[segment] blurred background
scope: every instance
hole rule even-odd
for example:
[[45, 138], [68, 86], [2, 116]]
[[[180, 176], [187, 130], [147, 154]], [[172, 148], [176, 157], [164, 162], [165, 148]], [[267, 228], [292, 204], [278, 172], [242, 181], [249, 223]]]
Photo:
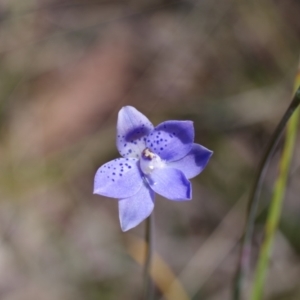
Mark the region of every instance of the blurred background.
[[[115, 130], [118, 110], [125, 105], [133, 105], [156, 124], [168, 119], [194, 120], [197, 141], [215, 152], [203, 174], [193, 180], [193, 201], [174, 203], [157, 196], [155, 211], [155, 250], [179, 280], [190, 299], [229, 300], [239, 252], [238, 243], [243, 231], [247, 198], [264, 146], [290, 101], [299, 58], [300, 18], [300, 3], [296, 0], [273, 1], [191, 0], [0, 0], [0, 298], [4, 300], [84, 300], [142, 299], [142, 267], [134, 256], [135, 240], [144, 238], [144, 224], [126, 233], [121, 233], [118, 217], [117, 200], [92, 195], [94, 173], [100, 165], [119, 156], [115, 146]], [[300, 299], [300, 185], [300, 147], [299, 142], [292, 165], [282, 217], [273, 252], [264, 299]], [[278, 167], [278, 150], [267, 173], [253, 244], [252, 270], [257, 257], [257, 251], [263, 236], [263, 225]], [[156, 289], [157, 300], [162, 293]], [[248, 278], [249, 286], [252, 281], [251, 273]]]

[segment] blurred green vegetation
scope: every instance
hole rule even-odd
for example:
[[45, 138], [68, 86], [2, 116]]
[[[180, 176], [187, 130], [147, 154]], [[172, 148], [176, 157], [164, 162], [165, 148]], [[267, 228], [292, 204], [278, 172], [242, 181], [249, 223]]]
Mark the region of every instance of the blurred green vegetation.
[[[78, 0], [11, 0], [0, 2], [0, 235], [0, 299], [41, 300], [72, 299], [101, 300], [124, 299], [142, 299], [142, 268], [130, 256], [125, 245], [129, 234], [143, 236], [143, 224], [128, 233], [122, 233], [119, 227], [117, 204], [114, 200], [92, 195], [93, 178], [98, 166], [118, 156], [115, 144], [115, 128], [118, 109], [125, 105], [132, 104], [156, 124], [167, 119], [189, 119], [194, 121], [197, 142], [214, 151], [213, 159], [202, 174], [193, 180], [193, 200], [188, 203], [174, 203], [158, 197], [156, 204], [156, 249], [178, 278], [192, 299], [229, 299], [238, 255], [238, 246], [245, 219], [245, 203], [263, 148], [290, 101], [293, 81], [298, 66], [300, 29], [300, 3], [296, 0], [274, 1], [265, 0], [249, 2], [200, 0], [112, 1]], [[266, 291], [266, 299], [299, 299], [300, 249], [299, 222], [300, 206], [299, 139], [297, 142], [280, 228], [276, 236]], [[270, 167], [263, 191], [261, 211], [268, 205], [278, 169], [278, 152]], [[253, 243], [252, 271], [256, 261], [264, 227], [258, 222]], [[265, 213], [259, 220], [264, 221]]]

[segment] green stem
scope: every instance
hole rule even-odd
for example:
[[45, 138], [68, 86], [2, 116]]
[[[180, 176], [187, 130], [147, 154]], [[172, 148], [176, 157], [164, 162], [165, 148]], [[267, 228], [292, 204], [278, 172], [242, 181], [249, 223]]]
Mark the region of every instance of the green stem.
[[151, 277], [151, 267], [153, 247], [154, 225], [154, 217], [153, 212], [146, 220], [145, 232], [146, 250], [145, 257], [146, 257], [145, 261], [144, 272], [144, 299], [147, 300], [152, 300], [154, 295], [154, 291], [153, 284]]
[[[286, 186], [294, 148], [297, 135], [297, 131], [299, 116], [299, 108], [291, 118], [288, 124], [285, 142], [283, 151], [280, 162], [279, 172], [274, 189], [270, 208], [266, 222], [265, 235], [263, 243], [260, 252], [257, 266], [254, 279], [254, 283], [252, 293], [252, 300], [258, 300], [262, 299], [264, 286], [270, 257], [274, 240], [281, 214], [281, 209], [285, 194]], [[299, 85], [300, 77], [296, 76], [295, 84], [297, 88]]]
[[255, 219], [257, 212], [261, 190], [264, 178], [266, 174], [269, 164], [288, 121], [300, 103], [300, 88], [298, 88], [293, 99], [291, 103], [274, 132], [271, 138], [264, 155], [259, 166], [258, 170], [251, 194], [250, 195], [249, 202], [247, 219], [246, 223], [245, 232], [242, 243], [239, 262], [235, 280], [235, 284], [233, 298], [235, 300], [240, 300], [242, 296], [242, 292], [244, 284], [246, 274], [248, 270], [251, 250], [251, 242], [253, 234]]

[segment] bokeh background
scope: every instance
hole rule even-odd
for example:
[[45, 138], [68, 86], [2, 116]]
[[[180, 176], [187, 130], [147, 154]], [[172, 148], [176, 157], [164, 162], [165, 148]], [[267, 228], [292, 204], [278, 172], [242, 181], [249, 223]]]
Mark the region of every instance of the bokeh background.
[[[298, 65], [300, 44], [300, 3], [296, 0], [272, 1], [192, 0], [0, 0], [0, 278], [0, 298], [4, 300], [84, 300], [142, 299], [142, 268], [134, 255], [135, 239], [143, 239], [144, 224], [124, 234], [119, 227], [117, 201], [92, 194], [94, 174], [100, 165], [118, 156], [115, 144], [115, 129], [118, 110], [125, 105], [133, 105], [156, 124], [168, 119], [194, 120], [197, 141], [215, 152], [203, 174], [193, 180], [193, 201], [178, 203], [157, 197], [155, 212], [155, 249], [181, 283], [190, 299], [229, 300], [239, 252], [238, 244], [243, 231], [247, 198], [263, 148], [291, 99], [293, 82]], [[300, 170], [300, 146], [298, 142], [293, 162], [281, 221], [272, 256], [265, 295], [266, 300], [300, 299]], [[252, 270], [257, 257], [257, 251], [263, 237], [263, 226], [278, 166], [279, 151], [277, 151], [266, 179], [253, 244]], [[157, 300], [162, 293], [156, 289]], [[249, 287], [253, 277], [249, 274]]]

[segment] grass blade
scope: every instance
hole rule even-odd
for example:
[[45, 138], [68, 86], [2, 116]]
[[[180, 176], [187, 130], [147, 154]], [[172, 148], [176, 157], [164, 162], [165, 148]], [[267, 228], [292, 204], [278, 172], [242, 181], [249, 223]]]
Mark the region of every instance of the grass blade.
[[248, 271], [249, 266], [249, 262], [251, 250], [251, 244], [253, 233], [254, 225], [258, 207], [261, 190], [264, 178], [266, 174], [269, 163], [273, 155], [277, 145], [284, 131], [286, 125], [300, 103], [300, 87], [299, 87], [291, 103], [274, 132], [271, 138], [267, 148], [261, 161], [258, 170], [251, 194], [250, 193], [248, 212], [246, 224], [245, 229], [245, 233], [243, 238], [239, 261], [236, 275], [234, 285], [233, 299], [238, 300], [242, 299], [242, 292], [246, 275]]
[[[271, 252], [274, 239], [277, 229], [281, 213], [281, 209], [285, 194], [286, 186], [294, 148], [297, 135], [297, 130], [299, 118], [299, 109], [297, 109], [288, 123], [285, 142], [279, 165], [279, 173], [275, 185], [272, 199], [266, 222], [264, 240], [260, 252], [257, 266], [254, 279], [254, 282], [251, 300], [258, 300], [262, 299], [264, 286]], [[300, 69], [298, 71], [295, 82], [295, 91], [300, 85]]]

